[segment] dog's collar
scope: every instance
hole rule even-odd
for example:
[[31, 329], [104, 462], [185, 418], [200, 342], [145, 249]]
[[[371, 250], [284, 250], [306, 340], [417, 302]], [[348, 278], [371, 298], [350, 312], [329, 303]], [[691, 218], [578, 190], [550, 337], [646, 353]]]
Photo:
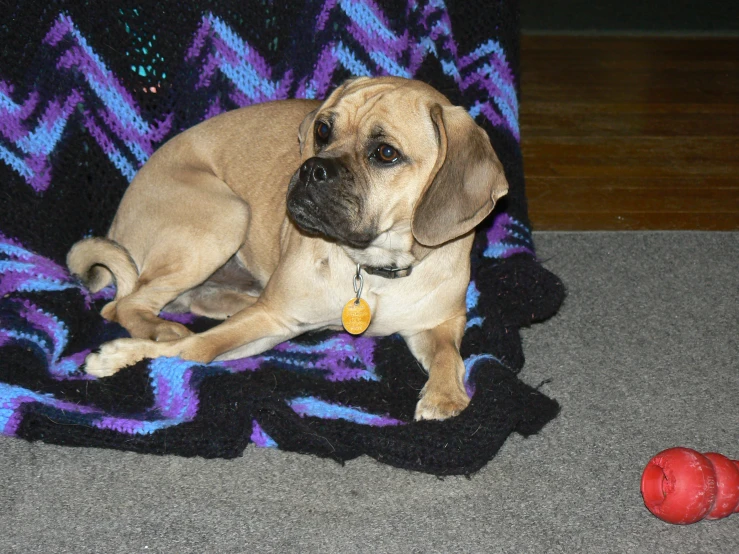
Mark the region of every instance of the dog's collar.
[[387, 267], [383, 267], [361, 266], [366, 273], [390, 279], [400, 278], [409, 276], [411, 274], [413, 265], [405, 268]]

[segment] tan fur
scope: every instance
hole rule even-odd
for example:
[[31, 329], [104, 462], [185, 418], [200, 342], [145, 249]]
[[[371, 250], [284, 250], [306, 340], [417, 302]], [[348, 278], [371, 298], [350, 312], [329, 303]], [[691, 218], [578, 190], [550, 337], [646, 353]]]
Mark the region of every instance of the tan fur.
[[[443, 419], [459, 413], [470, 402], [463, 385], [464, 367], [459, 351], [465, 324], [465, 296], [470, 274], [469, 258], [474, 226], [491, 211], [496, 200], [508, 190], [501, 166], [485, 134], [463, 110], [451, 106], [446, 98], [424, 83], [395, 78], [361, 78], [344, 83], [324, 103], [298, 100], [267, 103], [226, 113], [197, 125], [166, 143], [137, 174], [124, 197], [105, 241], [90, 238], [75, 245], [70, 253], [70, 269], [85, 278], [92, 267], [104, 266], [114, 275], [120, 291], [102, 314], [121, 323], [134, 338], [112, 341], [86, 358], [86, 372], [101, 377], [144, 358], [170, 355], [201, 362], [255, 355], [304, 332], [323, 328], [340, 329], [342, 306], [354, 296], [353, 279], [357, 264], [378, 267], [414, 267], [410, 276], [394, 280], [365, 273], [363, 295], [373, 313], [367, 335], [401, 334], [430, 376], [416, 408], [416, 419]], [[305, 232], [286, 213], [289, 194], [302, 195], [301, 165], [312, 158], [338, 164], [350, 177], [336, 199], [342, 210], [338, 234], [370, 238], [362, 246]], [[228, 319], [205, 333], [193, 334], [181, 325], [157, 317], [164, 307]], [[368, 150], [377, 138], [402, 152], [402, 162], [388, 166], [379, 163]], [[331, 120], [331, 140], [325, 146], [316, 143], [315, 122]], [[111, 262], [111, 248], [124, 249], [131, 263], [126, 270]], [[132, 267], [138, 278], [130, 285]]]
[[75, 243], [67, 256], [67, 265], [72, 273], [83, 278], [88, 288], [93, 292], [97, 292], [115, 280], [117, 299], [127, 296], [133, 292], [138, 276], [138, 271], [133, 261], [126, 250], [111, 240], [100, 238], [91, 238]]

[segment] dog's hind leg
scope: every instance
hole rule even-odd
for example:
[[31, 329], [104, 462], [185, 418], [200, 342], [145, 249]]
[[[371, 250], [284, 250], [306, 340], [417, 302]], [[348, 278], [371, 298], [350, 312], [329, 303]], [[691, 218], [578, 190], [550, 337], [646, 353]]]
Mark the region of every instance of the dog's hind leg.
[[189, 312], [214, 319], [226, 319], [255, 303], [263, 290], [263, 286], [259, 279], [250, 272], [240, 258], [241, 251], [222, 266], [202, 284], [182, 294], [174, 301], [165, 307], [165, 311], [182, 312]]
[[118, 322], [129, 332], [132, 337], [149, 339], [157, 341], [167, 341], [185, 337], [191, 333], [183, 324], [163, 319], [159, 315], [162, 308], [181, 293], [185, 282], [181, 271], [179, 275], [156, 274], [151, 272], [143, 275], [139, 281], [140, 285], [132, 294], [116, 302], [114, 312], [110, 311], [106, 312], [105, 316]]
[[[256, 355], [300, 334], [321, 327], [322, 323], [308, 324], [304, 323], [314, 319], [312, 310], [317, 306], [325, 306], [332, 297], [325, 289], [314, 290], [309, 293], [303, 288], [286, 286], [284, 278], [295, 274], [294, 267], [280, 266], [268, 283], [261, 296], [256, 302], [237, 313], [222, 323], [204, 332], [168, 342], [157, 342], [135, 338], [114, 340], [103, 345], [98, 352], [92, 353], [86, 358], [85, 372], [100, 377], [112, 375], [124, 367], [135, 363], [145, 358], [153, 358], [161, 356], [177, 357], [201, 363], [208, 363], [215, 360], [222, 361]], [[312, 302], [304, 302], [307, 294], [311, 295]], [[342, 301], [335, 308], [340, 311]], [[270, 290], [280, 291], [271, 294]]]
[[[205, 281], [231, 258], [244, 241], [249, 221], [249, 208], [222, 181], [211, 175], [201, 173], [184, 181], [163, 183], [155, 193], [149, 193], [145, 203], [138, 201], [135, 209], [124, 213], [124, 221], [116, 221], [111, 229], [111, 238], [127, 247], [140, 269], [139, 277], [133, 292], [117, 301], [114, 310], [109, 315], [129, 331], [132, 337], [161, 341], [174, 340], [192, 334], [184, 325], [159, 318], [160, 311], [168, 304]], [[156, 213], [167, 210], [167, 217], [163, 218]]]

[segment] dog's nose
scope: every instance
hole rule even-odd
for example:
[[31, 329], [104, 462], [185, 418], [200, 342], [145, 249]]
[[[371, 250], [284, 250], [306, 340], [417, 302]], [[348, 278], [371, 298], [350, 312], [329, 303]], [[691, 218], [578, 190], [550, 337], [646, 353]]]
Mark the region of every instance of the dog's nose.
[[338, 174], [335, 161], [325, 158], [314, 157], [307, 160], [302, 166], [300, 170], [300, 179], [303, 183], [308, 184], [312, 183], [319, 184], [323, 183], [337, 176]]

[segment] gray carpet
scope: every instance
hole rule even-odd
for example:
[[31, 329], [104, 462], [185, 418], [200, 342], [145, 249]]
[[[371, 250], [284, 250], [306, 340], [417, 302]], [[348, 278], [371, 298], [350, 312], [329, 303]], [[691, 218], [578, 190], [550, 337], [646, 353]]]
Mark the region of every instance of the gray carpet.
[[569, 295], [559, 316], [525, 332], [526, 365], [521, 377], [531, 384], [552, 379], [543, 389], [562, 403], [562, 414], [536, 437], [511, 437], [495, 460], [471, 478], [438, 478], [394, 469], [365, 458], [340, 466], [332, 461], [250, 447], [238, 461], [165, 458], [99, 450], [64, 448], [0, 437], [0, 552], [307, 552], [672, 553], [735, 553], [739, 551], [739, 516], [681, 527], [662, 523], [645, 510], [638, 490], [642, 466], [659, 450], [678, 445], [739, 457], [739, 233], [672, 233], [537, 233], [539, 257], [568, 285]]

